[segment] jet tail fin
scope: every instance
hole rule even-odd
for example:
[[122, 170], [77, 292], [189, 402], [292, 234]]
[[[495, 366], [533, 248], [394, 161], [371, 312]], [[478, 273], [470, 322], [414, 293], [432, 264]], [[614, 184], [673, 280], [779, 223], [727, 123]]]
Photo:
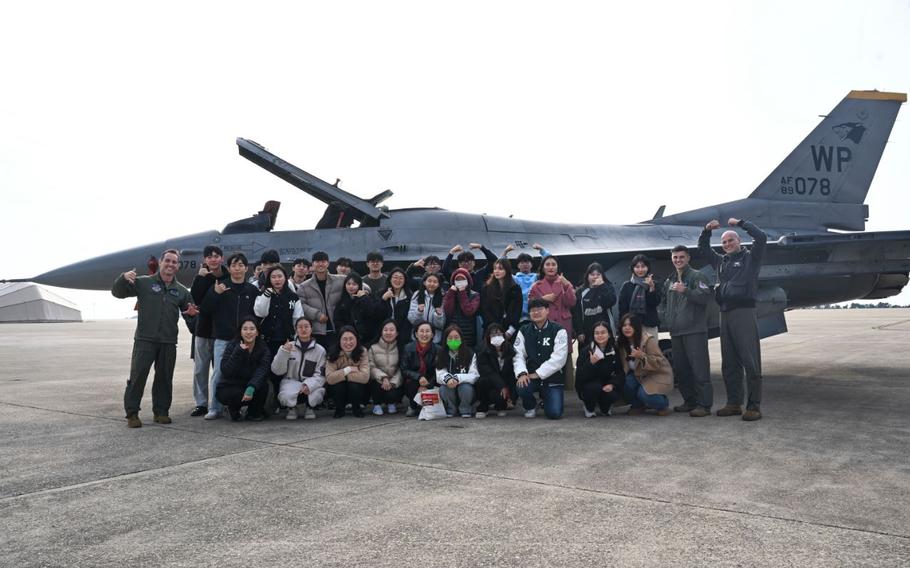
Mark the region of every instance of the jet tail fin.
[[860, 204], [864, 202], [900, 107], [907, 99], [907, 94], [873, 91], [851, 91], [753, 192], [749, 197], [791, 202], [798, 201]]
[[901, 104], [907, 101], [907, 94], [872, 91], [851, 91], [747, 198], [690, 211], [654, 218], [646, 222], [663, 225], [701, 225], [712, 219], [748, 218], [763, 227], [785, 229], [863, 231], [868, 217], [868, 207], [863, 203], [868, 192]]

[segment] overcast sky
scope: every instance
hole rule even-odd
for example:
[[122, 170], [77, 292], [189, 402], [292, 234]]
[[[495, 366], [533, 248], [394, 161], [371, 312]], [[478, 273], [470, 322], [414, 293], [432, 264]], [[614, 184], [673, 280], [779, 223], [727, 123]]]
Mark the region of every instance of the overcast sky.
[[[856, 2], [649, 2], [645, 3], [433, 2], [19, 2], [5, 6], [0, 23], [0, 168], [2, 261], [0, 277], [28, 277], [74, 261], [168, 238], [222, 227], [229, 221], [256, 213], [269, 198], [283, 202], [276, 230], [313, 228], [325, 205], [238, 156], [234, 138], [249, 137], [306, 170], [365, 198], [392, 188], [389, 207], [436, 206], [454, 210], [576, 223], [628, 223], [650, 218], [662, 203], [671, 213], [745, 197], [851, 89], [910, 90], [910, 1]], [[907, 191], [910, 184], [910, 121], [902, 108], [867, 200], [871, 210], [867, 230], [910, 229]], [[64, 290], [59, 293], [79, 303], [86, 318], [129, 316], [134, 303], [112, 299], [108, 293]], [[896, 300], [910, 303], [910, 291]]]

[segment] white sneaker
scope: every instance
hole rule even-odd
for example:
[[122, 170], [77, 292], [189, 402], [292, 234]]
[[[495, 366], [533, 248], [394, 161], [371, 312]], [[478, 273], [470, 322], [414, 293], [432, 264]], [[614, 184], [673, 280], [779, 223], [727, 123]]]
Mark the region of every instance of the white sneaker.
[[207, 412], [207, 413], [204, 417], [205, 420], [213, 420], [218, 419], [222, 417], [222, 412], [213, 410], [211, 410]]
[[397, 412], [397, 408], [395, 404], [390, 402], [387, 406], [387, 413], [390, 414], [396, 414]]
[[505, 410], [500, 410], [495, 414], [499, 417], [503, 417], [507, 416], [507, 411]]
[[584, 412], [585, 418], [592, 418], [596, 417], [596, 412], [594, 411], [588, 411], [587, 408], [582, 407], [584, 408]]
[[412, 417], [417, 416], [418, 412], [417, 410], [409, 406], [406, 412], [406, 417]]
[[478, 419], [482, 419], [486, 418], [486, 414], [487, 413], [478, 411], [478, 412], [475, 413], [475, 418]]
[[530, 418], [532, 419], [536, 417], [536, 409], [532, 409], [524, 412], [524, 417], [526, 418]]
[[304, 414], [304, 419], [307, 420], [314, 420], [316, 419], [316, 415], [314, 409], [308, 406], [306, 406]]
[[382, 416], [384, 413], [382, 408], [381, 405], [377, 404], [373, 406], [372, 414], [378, 416]]
[[296, 408], [289, 408], [286, 415], [286, 420], [297, 420], [298, 418], [298, 414]]

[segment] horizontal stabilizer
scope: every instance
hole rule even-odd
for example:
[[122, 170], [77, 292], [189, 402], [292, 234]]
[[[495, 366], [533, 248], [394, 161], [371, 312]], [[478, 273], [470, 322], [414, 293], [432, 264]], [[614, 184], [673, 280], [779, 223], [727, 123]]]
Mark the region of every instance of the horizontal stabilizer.
[[378, 203], [392, 195], [391, 191], [386, 190], [369, 201], [364, 200], [320, 179], [267, 151], [264, 147], [253, 141], [237, 137], [236, 142], [238, 146], [240, 155], [325, 203], [345, 211], [353, 211], [355, 220], [362, 222], [367, 219], [377, 222], [388, 215], [377, 207]]

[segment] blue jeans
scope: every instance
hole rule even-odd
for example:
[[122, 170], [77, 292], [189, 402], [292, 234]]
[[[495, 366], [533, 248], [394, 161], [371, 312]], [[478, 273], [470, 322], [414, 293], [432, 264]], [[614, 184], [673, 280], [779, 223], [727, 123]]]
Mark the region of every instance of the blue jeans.
[[538, 379], [532, 379], [526, 386], [517, 388], [518, 394], [521, 399], [524, 409], [528, 411], [536, 408], [537, 402], [534, 395], [539, 392], [544, 404], [544, 410], [545, 414], [548, 419], [558, 419], [563, 415], [564, 392], [564, 385], [544, 385], [542, 380]]
[[221, 402], [217, 400], [215, 395], [221, 376], [221, 363], [225, 349], [229, 342], [225, 340], [214, 339], [213, 357], [214, 369], [212, 374], [209, 392], [211, 403], [209, 406], [209, 410], [220, 414], [223, 410], [223, 406]]
[[626, 374], [624, 389], [624, 396], [625, 400], [629, 401], [632, 408], [650, 407], [656, 410], [663, 410], [669, 406], [669, 401], [667, 396], [658, 394], [647, 394], [632, 372]]

